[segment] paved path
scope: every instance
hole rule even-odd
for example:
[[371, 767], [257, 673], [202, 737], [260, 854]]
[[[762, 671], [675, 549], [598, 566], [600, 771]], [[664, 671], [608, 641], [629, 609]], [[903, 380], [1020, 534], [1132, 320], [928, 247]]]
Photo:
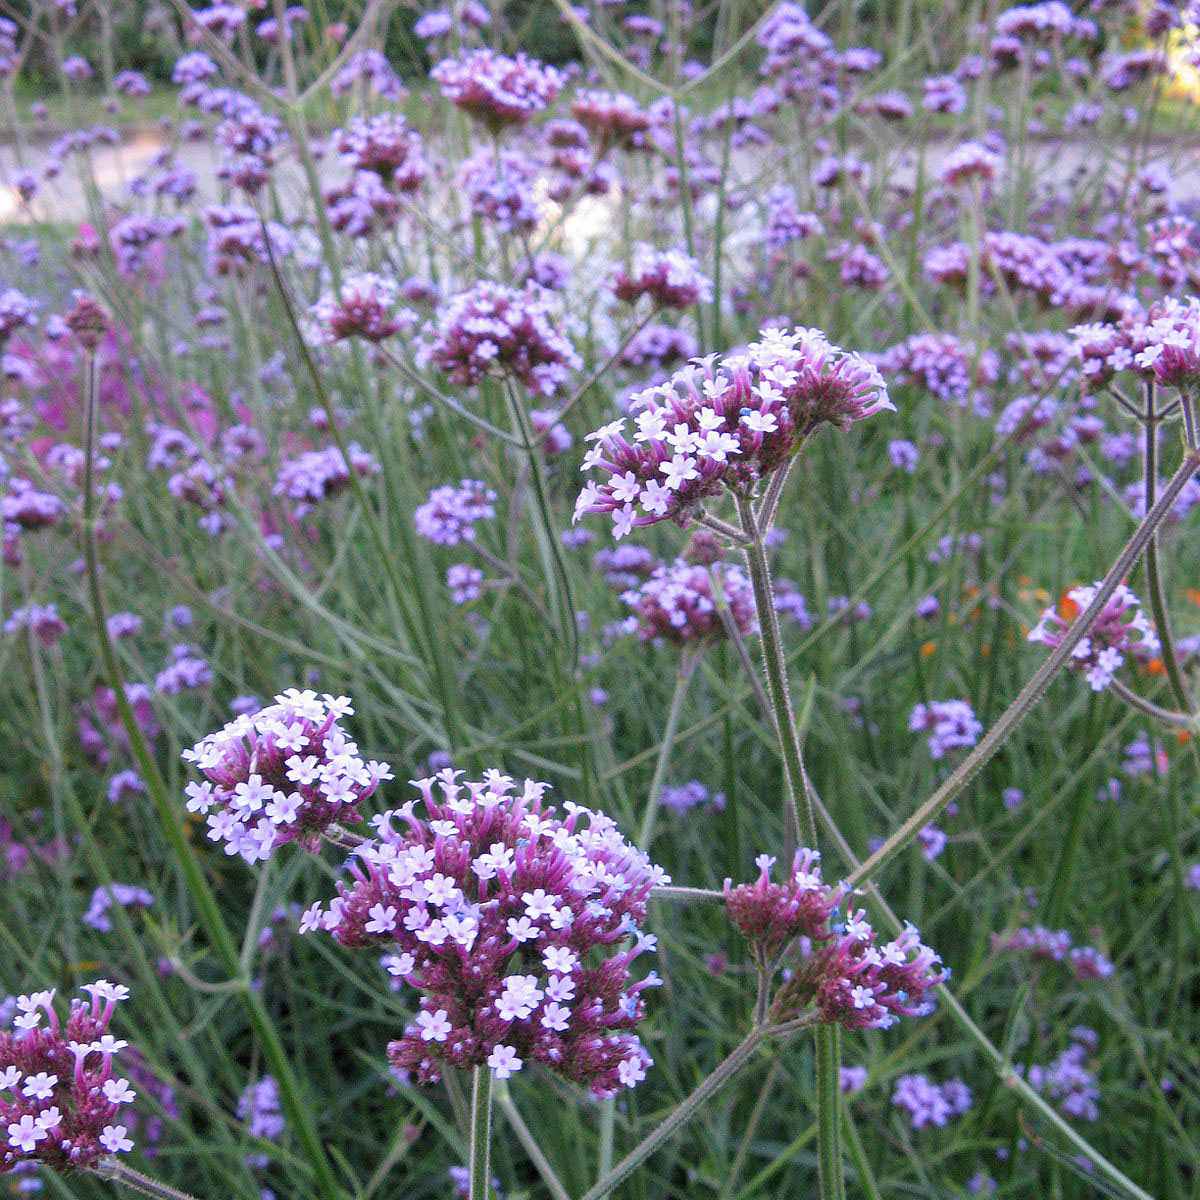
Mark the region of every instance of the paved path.
[[[129, 129], [120, 145], [95, 147], [87, 160], [72, 154], [57, 178], [46, 182], [31, 203], [25, 205], [9, 182], [21, 167], [39, 172], [47, 159], [45, 144], [30, 146], [22, 156], [13, 145], [0, 145], [0, 224], [23, 224], [36, 221], [62, 222], [73, 226], [89, 218], [88, 191], [83, 175], [89, 162], [93, 185], [109, 204], [128, 211], [147, 211], [153, 201], [129, 195], [129, 182], [152, 168], [153, 159], [168, 145], [161, 132], [152, 126]], [[1027, 145], [1026, 152], [1037, 165], [1038, 176], [1068, 182], [1078, 171], [1088, 175], [1102, 167], [1115, 182], [1120, 182], [1126, 170], [1125, 154], [1108, 143], [1091, 142], [1082, 136], [1065, 141], [1038, 140]], [[1162, 142], [1151, 149], [1151, 159], [1169, 166], [1175, 174], [1171, 192], [1175, 200], [1200, 206], [1200, 152], [1188, 142]], [[176, 149], [175, 161], [195, 173], [201, 200], [217, 200], [222, 192], [216, 176], [217, 156], [206, 143], [184, 143]], [[299, 167], [289, 159], [279, 165], [276, 176], [284, 204], [299, 212], [305, 189]], [[757, 165], [752, 151], [738, 155], [735, 165], [744, 178], [753, 178]], [[345, 172], [335, 160], [318, 164], [323, 182], [341, 178]], [[929, 168], [932, 173], [954, 143], [947, 141], [931, 147]], [[912, 182], [914, 172], [910, 156], [894, 170], [897, 182]]]

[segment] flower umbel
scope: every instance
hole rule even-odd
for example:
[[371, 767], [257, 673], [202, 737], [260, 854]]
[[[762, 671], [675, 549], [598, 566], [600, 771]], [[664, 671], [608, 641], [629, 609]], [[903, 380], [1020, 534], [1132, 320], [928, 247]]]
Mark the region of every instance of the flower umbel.
[[808, 1019], [849, 1028], [887, 1028], [901, 1015], [920, 1016], [932, 1011], [932, 1002], [924, 995], [949, 976], [936, 954], [921, 943], [917, 930], [909, 924], [896, 939], [883, 945], [862, 911], [850, 911], [842, 918], [841, 905], [850, 893], [845, 883], [827, 887], [820, 878], [818, 852], [803, 848], [796, 853], [787, 883], [777, 885], [769, 877], [776, 859], [764, 854], [755, 861], [761, 870], [757, 882], [733, 887], [731, 879], [725, 881], [726, 904], [732, 922], [750, 941], [760, 970], [771, 976], [785, 957], [789, 965], [769, 1004], [771, 1021], [782, 1024]]
[[322, 832], [335, 822], [353, 823], [362, 820], [354, 807], [374, 792], [379, 782], [393, 777], [384, 763], [364, 761], [338, 721], [353, 711], [349, 699], [291, 689], [275, 698], [276, 703], [251, 715], [242, 715], [183, 753], [184, 760], [195, 764], [209, 779], [187, 784], [188, 811], [206, 814], [210, 840], [226, 842], [226, 854], [239, 854], [249, 863], [267, 858], [275, 847], [296, 839], [305, 849], [316, 851]]
[[621, 836], [610, 818], [567, 801], [563, 819], [541, 805], [548, 785], [527, 779], [522, 785], [494, 770], [479, 782], [460, 782], [461, 772], [449, 768], [413, 784], [421, 791], [425, 816], [418, 816], [416, 800], [373, 819], [378, 838], [357, 849], [350, 885], [341, 884], [327, 911], [313, 907], [301, 928], [323, 927], [344, 945], [388, 949], [384, 964], [390, 975], [423, 993], [415, 1020], [389, 1048], [389, 1059], [398, 1069], [415, 1071], [422, 1082], [437, 1080], [445, 1066], [466, 1069], [486, 1064], [503, 1080], [532, 1061], [603, 1096], [634, 1085], [653, 1062], [634, 1031], [645, 1009], [640, 992], [658, 978], [630, 982], [629, 965], [644, 950], [653, 950], [656, 939], [639, 931], [651, 887], [670, 880]]
[[0, 1174], [23, 1162], [39, 1162], [59, 1170], [87, 1169], [105, 1156], [132, 1149], [126, 1125], [117, 1122], [120, 1107], [136, 1098], [126, 1079], [113, 1076], [113, 1056], [127, 1044], [106, 1032], [116, 1003], [128, 998], [128, 988], [101, 980], [83, 987], [91, 1001], [74, 999], [64, 1027], [53, 1008], [54, 990], [18, 996], [12, 1032], [0, 1032]]
[[[1100, 691], [1109, 686], [1130, 650], [1153, 656], [1159, 649], [1159, 640], [1136, 595], [1126, 585], [1120, 585], [1096, 619], [1088, 636], [1081, 640], [1073, 652], [1068, 666], [1071, 670], [1083, 673], [1093, 691]], [[1049, 607], [1044, 610], [1038, 623], [1027, 635], [1027, 641], [1044, 643], [1052, 649], [1059, 645], [1070, 622], [1057, 608]], [[1071, 588], [1066, 595], [1066, 612], [1075, 614], [1086, 610], [1102, 584], [1098, 583]]]
[[588, 512], [612, 514], [615, 536], [622, 537], [634, 526], [648, 525], [669, 518], [686, 527], [704, 500], [728, 490], [746, 495], [793, 456], [805, 440], [827, 423], [846, 431], [853, 422], [884, 409], [894, 410], [881, 374], [862, 357], [833, 346], [818, 329], [796, 329], [789, 332], [768, 330], [744, 351], [722, 359], [712, 356], [689, 363], [664, 384], [641, 391], [631, 402], [636, 428], [632, 443], [625, 438], [626, 418], [618, 419], [587, 436], [594, 444], [585, 456], [583, 470], [599, 467], [610, 475], [605, 483], [588, 482], [577, 500], [575, 519]]

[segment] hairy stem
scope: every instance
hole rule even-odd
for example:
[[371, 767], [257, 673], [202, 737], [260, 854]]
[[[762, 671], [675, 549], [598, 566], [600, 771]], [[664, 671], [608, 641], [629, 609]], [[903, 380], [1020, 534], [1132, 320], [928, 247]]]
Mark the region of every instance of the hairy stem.
[[490, 1069], [483, 1064], [474, 1068], [471, 1107], [471, 1131], [469, 1161], [469, 1200], [488, 1200], [490, 1193], [489, 1163], [492, 1077]]

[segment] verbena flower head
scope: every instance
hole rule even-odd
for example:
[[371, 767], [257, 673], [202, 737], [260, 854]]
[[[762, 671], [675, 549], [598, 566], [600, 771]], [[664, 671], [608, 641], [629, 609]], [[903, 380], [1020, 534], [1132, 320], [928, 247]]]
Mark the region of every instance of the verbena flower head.
[[497, 493], [478, 480], [465, 479], [456, 485], [445, 485], [432, 490], [427, 501], [418, 507], [414, 515], [414, 522], [417, 533], [437, 544], [452, 546], [475, 539], [474, 525], [478, 520], [494, 518]]
[[931, 1082], [925, 1074], [906, 1074], [897, 1080], [892, 1099], [894, 1105], [906, 1111], [909, 1115], [913, 1128], [921, 1128], [928, 1125], [943, 1127], [952, 1119], [965, 1113], [973, 1105], [970, 1091], [960, 1079], [952, 1079], [941, 1085]]
[[1118, 321], [1077, 326], [1070, 331], [1085, 382], [1095, 388], [1103, 387], [1122, 371], [1134, 371], [1144, 379], [1192, 393], [1200, 389], [1200, 298], [1190, 296], [1183, 299], [1169, 297], [1145, 311], [1135, 307]]
[[399, 192], [414, 191], [426, 176], [428, 167], [420, 134], [408, 127], [405, 117], [398, 113], [385, 112], [368, 117], [354, 117], [345, 129], [336, 130], [331, 139], [332, 148], [337, 151], [343, 164], [356, 171], [369, 171], [377, 175], [385, 186]]
[[507, 125], [523, 124], [542, 111], [558, 96], [565, 82], [561, 72], [521, 53], [510, 59], [485, 48], [472, 51], [457, 59], [447, 59], [435, 65], [429, 77], [440, 84], [443, 94], [458, 107], [482, 122], [495, 133]]
[[645, 582], [624, 594], [621, 599], [636, 611], [638, 636], [643, 642], [661, 638], [674, 643], [693, 643], [706, 638], [726, 636], [726, 631], [717, 607], [714, 585], [714, 574], [735, 627], [744, 638], [757, 631], [756, 609], [751, 583], [738, 565], [725, 563], [705, 567], [680, 559], [671, 564], [659, 566]]
[[604, 483], [587, 482], [577, 501], [574, 520], [588, 512], [612, 514], [615, 536], [621, 538], [635, 526], [650, 525], [669, 518], [686, 527], [704, 500], [727, 490], [750, 495], [760, 479], [773, 473], [795, 454], [804, 440], [827, 423], [846, 431], [854, 421], [893, 407], [880, 373], [861, 356], [834, 347], [819, 330], [765, 331], [760, 341], [720, 361], [715, 355], [689, 363], [665, 383], [637, 393], [631, 403], [636, 428], [632, 443], [626, 440], [627, 419], [621, 418], [586, 436], [594, 444], [584, 457], [583, 470], [599, 467], [610, 475]]
[[612, 289], [617, 298], [631, 304], [643, 296], [650, 296], [656, 307], [681, 309], [712, 301], [712, 282], [700, 269], [699, 264], [691, 257], [679, 250], [658, 251], [646, 244], [638, 244], [634, 249], [630, 270], [618, 269], [613, 276]]
[[841, 913], [850, 892], [846, 884], [826, 886], [820, 877], [820, 854], [804, 847], [796, 852], [786, 884], [774, 883], [769, 876], [776, 859], [765, 854], [755, 859], [761, 873], [755, 883], [733, 887], [730, 879], [725, 880], [726, 907], [733, 925], [750, 941], [759, 969], [775, 971], [784, 955], [788, 966], [771, 1002], [771, 1017], [781, 1023], [811, 1016], [823, 1023], [839, 1024], [847, 1028], [887, 1028], [901, 1015], [920, 1016], [932, 1011], [932, 1002], [925, 994], [948, 977], [937, 955], [921, 943], [917, 931], [910, 925], [894, 940], [883, 945], [862, 911]]
[[[1084, 674], [1092, 690], [1100, 691], [1109, 686], [1125, 660], [1126, 654], [1135, 649], [1142, 654], [1152, 655], [1160, 649], [1159, 639], [1149, 619], [1141, 609], [1137, 596], [1126, 585], [1120, 585], [1097, 617], [1088, 635], [1081, 640], [1072, 652], [1068, 665], [1071, 670]], [[1057, 648], [1071, 622], [1068, 618], [1083, 612], [1091, 603], [1102, 585], [1098, 582], [1069, 589], [1062, 611], [1052, 606], [1044, 610], [1038, 623], [1027, 635], [1028, 640]]]
[[398, 1069], [415, 1071], [420, 1081], [436, 1081], [445, 1067], [467, 1069], [486, 1064], [502, 1080], [532, 1061], [605, 1097], [639, 1082], [652, 1061], [634, 1031], [645, 1010], [641, 990], [658, 981], [654, 975], [632, 983], [628, 967], [641, 952], [654, 949], [655, 938], [640, 932], [651, 887], [669, 882], [665, 873], [625, 840], [608, 817], [566, 801], [562, 819], [541, 803], [548, 785], [527, 779], [522, 785], [494, 770], [478, 782], [461, 781], [462, 772], [449, 769], [414, 783], [421, 793], [422, 814], [413, 800], [372, 820], [379, 838], [357, 849], [350, 885], [341, 884], [327, 911], [309, 909], [301, 928], [323, 927], [345, 946], [373, 946], [389, 952], [383, 963], [391, 975], [422, 993], [417, 1017], [389, 1047], [389, 1059]]
[[238, 717], [181, 755], [207, 776], [207, 781], [189, 783], [186, 788], [188, 812], [207, 814], [208, 839], [225, 843], [226, 854], [239, 854], [249, 863], [268, 858], [273, 849], [294, 839], [311, 852], [319, 847], [321, 833], [335, 823], [355, 823], [362, 819], [355, 807], [374, 792], [379, 782], [393, 777], [384, 763], [364, 761], [338, 721], [353, 711], [349, 699], [291, 689], [275, 697], [275, 703], [253, 714]]
[[106, 1032], [116, 1003], [128, 998], [128, 988], [101, 980], [83, 987], [91, 1000], [74, 999], [64, 1026], [53, 1008], [54, 990], [18, 996], [12, 1032], [0, 1032], [0, 1175], [22, 1163], [42, 1163], [59, 1170], [87, 1169], [108, 1155], [133, 1149], [126, 1125], [119, 1122], [120, 1108], [136, 1098], [126, 1079], [113, 1075], [113, 1058], [127, 1043]]
[[321, 502], [350, 486], [352, 471], [363, 478], [378, 473], [381, 468], [376, 458], [355, 443], [350, 443], [346, 448], [346, 455], [336, 446], [302, 453], [297, 458], [281, 463], [276, 482], [272, 489], [273, 494], [288, 497], [296, 501], [291, 513], [298, 519], [307, 515]]
[[969, 703], [963, 700], [948, 700], [917, 704], [910, 715], [909, 732], [927, 731], [929, 752], [932, 759], [940, 760], [950, 751], [974, 746], [983, 730]]
[[1200, 388], [1200, 299], [1191, 295], [1184, 300], [1169, 297], [1151, 309], [1147, 319], [1143, 336], [1146, 346], [1136, 357], [1137, 366], [1144, 371], [1151, 371], [1159, 384], [1195, 394]]
[[565, 382], [570, 371], [582, 368], [582, 360], [551, 316], [547, 304], [548, 295], [532, 283], [520, 291], [483, 280], [472, 288], [451, 298], [438, 314], [436, 325], [426, 326], [425, 333], [428, 340], [421, 354], [459, 386], [471, 386], [484, 378], [510, 376], [534, 392], [550, 396]]
[[416, 319], [410, 311], [396, 315], [392, 314], [398, 293], [395, 283], [372, 273], [346, 277], [337, 293], [324, 293], [310, 311], [313, 319], [308, 338], [313, 345], [321, 345], [359, 336], [371, 342], [379, 342], [399, 331], [406, 324]]

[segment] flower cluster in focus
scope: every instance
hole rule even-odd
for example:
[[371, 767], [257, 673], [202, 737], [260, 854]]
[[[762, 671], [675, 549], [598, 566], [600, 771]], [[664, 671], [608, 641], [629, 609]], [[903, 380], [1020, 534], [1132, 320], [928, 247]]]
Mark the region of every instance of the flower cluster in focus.
[[101, 980], [83, 987], [91, 1001], [74, 1000], [64, 1027], [53, 1008], [54, 990], [18, 996], [12, 1032], [0, 1032], [0, 1175], [22, 1162], [39, 1162], [60, 1170], [86, 1169], [107, 1155], [132, 1149], [126, 1125], [116, 1122], [121, 1107], [136, 1097], [127, 1080], [113, 1075], [113, 1056], [127, 1044], [106, 1032], [116, 1003], [128, 998], [128, 988]]
[[895, 939], [880, 946], [878, 935], [861, 911], [841, 912], [850, 890], [844, 884], [825, 886], [819, 874], [819, 853], [803, 848], [796, 853], [787, 883], [778, 884], [769, 877], [776, 858], [764, 854], [755, 859], [761, 874], [754, 883], [733, 887], [730, 879], [725, 880], [725, 901], [732, 923], [749, 940], [760, 970], [774, 972], [785, 954], [789, 964], [771, 1002], [771, 1018], [778, 1023], [809, 1019], [850, 1028], [887, 1028], [901, 1015], [920, 1016], [932, 1012], [932, 1002], [925, 994], [949, 977], [938, 956], [921, 942], [917, 930], [910, 925]]
[[623, 838], [610, 818], [566, 801], [562, 819], [541, 805], [547, 785], [530, 780], [521, 785], [493, 770], [480, 782], [461, 781], [462, 772], [448, 768], [413, 784], [422, 792], [423, 816], [413, 800], [372, 820], [378, 838], [358, 848], [350, 869], [355, 881], [341, 885], [326, 911], [315, 905], [304, 917], [302, 931], [320, 926], [346, 946], [373, 946], [388, 951], [383, 963], [390, 974], [423, 994], [415, 1020], [389, 1048], [389, 1060], [398, 1069], [415, 1072], [421, 1082], [437, 1080], [445, 1067], [467, 1069], [486, 1064], [502, 1080], [532, 1061], [603, 1096], [640, 1081], [652, 1061], [634, 1031], [645, 1010], [640, 991], [658, 981], [654, 975], [632, 983], [629, 964], [656, 941], [640, 930], [651, 888], [670, 879]]
[[181, 756], [207, 775], [207, 780], [186, 785], [188, 811], [207, 814], [208, 838], [226, 843], [226, 854], [240, 854], [248, 863], [266, 859], [275, 847], [296, 839], [311, 852], [318, 848], [321, 833], [337, 822], [360, 822], [356, 806], [374, 792], [379, 782], [393, 777], [384, 763], [364, 761], [338, 721], [353, 711], [349, 699], [291, 689], [274, 698], [276, 703], [251, 715], [240, 715], [221, 730], [205, 738]]
[[636, 428], [632, 443], [625, 438], [627, 419], [621, 418], [588, 435], [593, 444], [585, 456], [582, 469], [602, 468], [610, 477], [602, 484], [589, 480], [576, 501], [575, 520], [587, 512], [611, 514], [618, 539], [634, 528], [670, 518], [685, 527], [704, 500], [727, 490], [749, 495], [758, 481], [784, 465], [804, 441], [826, 423], [842, 428], [883, 409], [894, 410], [881, 374], [861, 356], [835, 348], [819, 330], [797, 329], [790, 331], [768, 330], [744, 351], [719, 360], [715, 355], [688, 364], [664, 384], [641, 391], [630, 401]]

